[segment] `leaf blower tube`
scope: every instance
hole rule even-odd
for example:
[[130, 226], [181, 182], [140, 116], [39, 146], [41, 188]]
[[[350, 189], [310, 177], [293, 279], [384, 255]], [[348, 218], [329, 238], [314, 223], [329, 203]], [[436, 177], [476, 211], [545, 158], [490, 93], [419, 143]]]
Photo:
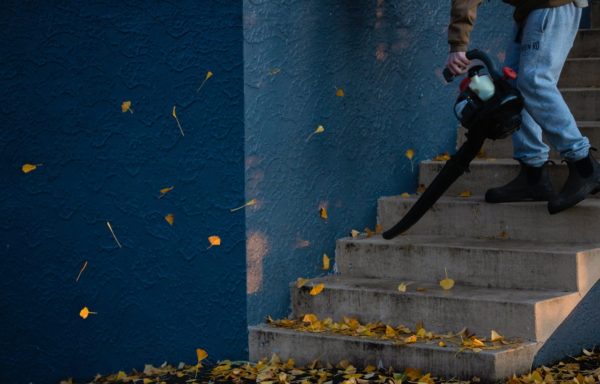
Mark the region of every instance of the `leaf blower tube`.
[[[495, 64], [486, 53], [478, 50], [472, 50], [466, 53], [468, 60], [480, 60], [485, 66], [477, 65], [470, 68], [467, 75], [460, 85], [460, 93], [454, 106], [455, 115], [467, 130], [465, 142], [450, 159], [405, 216], [395, 225], [383, 233], [383, 238], [391, 239], [406, 231], [415, 224], [464, 172], [468, 172], [470, 163], [480, 151], [486, 138], [494, 140], [506, 138], [520, 128], [521, 122], [521, 112], [523, 108], [523, 99], [521, 94], [511, 81], [516, 79], [516, 73], [508, 67], [504, 67], [502, 73], [497, 70]], [[447, 67], [444, 71], [444, 76], [447, 82], [453, 81], [454, 77]], [[487, 69], [487, 75], [480, 73], [483, 69]]]

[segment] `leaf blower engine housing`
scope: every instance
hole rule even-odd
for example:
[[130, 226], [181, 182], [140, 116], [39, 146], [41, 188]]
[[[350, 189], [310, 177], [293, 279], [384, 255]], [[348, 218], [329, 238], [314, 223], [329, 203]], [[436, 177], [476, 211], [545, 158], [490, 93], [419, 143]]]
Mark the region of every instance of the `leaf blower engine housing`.
[[[482, 73], [484, 66], [478, 65], [471, 67], [468, 72], [468, 76], [464, 78], [460, 84], [460, 93], [454, 106], [454, 111], [457, 118], [470, 134], [482, 135], [486, 138], [494, 140], [506, 138], [521, 127], [521, 112], [523, 108], [523, 100], [521, 92], [512, 84], [518, 75], [510, 67], [504, 67], [501, 75], [496, 71], [494, 64], [484, 52], [474, 50], [468, 52], [469, 59], [478, 59], [484, 63], [488, 73]], [[447, 81], [452, 81], [453, 77], [447, 70], [443, 72]]]

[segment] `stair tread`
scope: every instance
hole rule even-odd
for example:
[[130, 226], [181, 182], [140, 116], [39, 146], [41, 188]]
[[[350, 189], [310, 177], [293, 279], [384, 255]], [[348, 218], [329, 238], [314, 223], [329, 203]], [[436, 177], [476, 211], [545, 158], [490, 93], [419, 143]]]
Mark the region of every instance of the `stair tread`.
[[509, 251], [525, 251], [529, 254], [536, 253], [569, 254], [585, 251], [589, 251], [600, 248], [600, 242], [596, 244], [566, 243], [564, 242], [554, 243], [546, 241], [538, 241], [511, 239], [491, 239], [461, 238], [445, 236], [425, 235], [417, 235], [399, 236], [390, 240], [384, 239], [379, 235], [368, 238], [359, 238], [345, 237], [337, 240], [341, 242], [360, 242], [365, 244], [407, 246], [421, 246], [451, 248], [472, 249], [501, 249]]
[[[330, 275], [309, 280], [312, 284], [325, 283], [325, 289], [336, 290], [354, 290], [378, 292], [390, 295], [404, 295], [415, 298], [424, 297], [446, 298], [456, 300], [465, 300], [522, 304], [534, 304], [548, 300], [553, 300], [580, 294], [578, 292], [521, 290], [517, 289], [489, 288], [456, 284], [450, 291], [443, 290], [436, 282], [423, 282], [405, 281], [411, 287], [405, 292], [398, 292], [397, 287], [400, 282], [396, 279], [367, 278]], [[426, 289], [425, 291], [416, 291], [417, 286]]]
[[[365, 337], [353, 336], [323, 332], [316, 333], [299, 331], [297, 330], [271, 326], [262, 322], [262, 324], [247, 326], [250, 332], [255, 331], [273, 333], [285, 335], [299, 335], [309, 337], [322, 339], [357, 341], [363, 343], [370, 343], [376, 345], [391, 345], [398, 348], [431, 349], [446, 353], [456, 353], [460, 351], [460, 347], [449, 344], [445, 347], [438, 346], [438, 340], [434, 340], [427, 342], [423, 342], [399, 345], [393, 341]], [[531, 347], [535, 348], [539, 346], [540, 342], [530, 341], [525, 340], [517, 344], [512, 344], [500, 346], [496, 349], [484, 349], [478, 352], [473, 352], [463, 351], [460, 353], [474, 353], [493, 356], [512, 352], [513, 351]]]
[[[498, 205], [485, 202], [484, 195], [473, 195], [472, 197], [466, 198], [450, 196], [442, 196], [437, 202], [437, 204], [444, 203], [471, 205], [482, 205], [486, 206], [491, 205]], [[516, 207], [523, 206], [538, 206], [544, 209], [547, 207], [547, 203], [542, 201], [530, 202], [509, 202], [500, 204], [503, 206], [512, 206]], [[392, 196], [383, 196], [379, 199], [393, 200], [397, 200], [405, 202], [413, 203], [417, 201], [419, 197], [412, 195], [409, 197], [403, 197], [399, 195], [394, 195]], [[600, 208], [600, 199], [587, 199], [577, 204], [578, 207], [583, 208], [593, 208], [595, 209]]]

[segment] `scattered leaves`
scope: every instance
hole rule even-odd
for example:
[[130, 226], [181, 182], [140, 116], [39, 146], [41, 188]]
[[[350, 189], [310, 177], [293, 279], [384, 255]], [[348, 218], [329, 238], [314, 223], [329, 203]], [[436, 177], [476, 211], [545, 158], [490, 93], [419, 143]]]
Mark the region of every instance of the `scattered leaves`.
[[172, 111], [172, 116], [175, 120], [182, 136], [184, 136], [184, 131], [183, 133], [182, 127], [176, 113], [176, 107], [174, 104]]
[[326, 255], [328, 254], [323, 254], [322, 261], [322, 269], [325, 270], [329, 270], [330, 268], [330, 258]]
[[168, 193], [174, 189], [174, 186], [169, 186], [171, 187], [166, 187], [161, 189], [159, 192], [160, 193], [159, 198], [161, 198], [165, 196]]
[[115, 234], [115, 233], [109, 221], [107, 221], [107, 226], [113, 237], [113, 238], [117, 244], [119, 248], [122, 248], [122, 246]]
[[23, 164], [21, 168], [22, 172], [26, 174], [33, 171], [37, 169], [37, 167], [44, 165], [42, 164], [33, 164], [25, 163], [27, 164]]
[[218, 236], [215, 235], [207, 237], [210, 244], [208, 248], [206, 249], [209, 249], [213, 247], [214, 246], [220, 246], [221, 244], [221, 238]]
[[327, 220], [328, 218], [328, 213], [326, 208], [324, 207], [320, 207], [319, 210], [319, 214], [320, 216], [323, 220]]
[[243, 205], [229, 210], [231, 211], [229, 212], [234, 212], [238, 210], [240, 210], [246, 207], [255, 205], [257, 202], [257, 200], [255, 199], [251, 199]]
[[201, 84], [198, 88], [196, 92], [199, 92], [206, 82], [209, 79], [213, 76], [213, 72], [212, 72], [209, 70], [206, 74], [204, 79]]
[[88, 309], [88, 307], [83, 307], [80, 312], [79, 314], [81, 318], [86, 319], [91, 314], [97, 314], [97, 312], [93, 312]]
[[76, 282], [78, 282], [83, 272], [86, 268], [88, 264], [88, 261], [84, 261], [84, 263], [79, 272], [76, 279]]
[[449, 278], [447, 273], [447, 269], [445, 267], [445, 279], [441, 280], [439, 283], [439, 284], [444, 290], [448, 290], [452, 289], [455, 283], [455, 281], [454, 280]]
[[132, 102], [130, 101], [123, 101], [121, 105], [121, 109], [123, 113], [128, 112], [133, 113], [133, 109], [131, 108]]
[[323, 291], [324, 287], [324, 283], [320, 283], [318, 284], [313, 286], [309, 293], [310, 293], [311, 296], [315, 296], [319, 294]]
[[164, 217], [164, 218], [171, 227], [174, 223], [174, 214], [170, 213]]
[[433, 160], [436, 161], [447, 161], [451, 158], [448, 152], [443, 152], [445, 153], [436, 156]]
[[308, 142], [314, 135], [323, 133], [325, 130], [326, 129], [322, 126], [324, 125], [320, 125], [306, 138], [305, 142]]

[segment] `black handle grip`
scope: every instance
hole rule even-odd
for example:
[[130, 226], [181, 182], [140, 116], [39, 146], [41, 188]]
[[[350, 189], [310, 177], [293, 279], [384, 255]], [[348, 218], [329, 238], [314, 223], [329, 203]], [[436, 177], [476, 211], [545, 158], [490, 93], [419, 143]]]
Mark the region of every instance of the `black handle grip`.
[[[467, 52], [466, 55], [467, 59], [472, 60], [479, 60], [484, 63], [490, 75], [494, 81], [502, 79], [502, 75], [498, 72], [494, 63], [489, 56], [485, 52], [475, 49]], [[455, 77], [448, 68], [445, 68], [443, 72], [444, 77], [447, 82], [452, 82]]]

